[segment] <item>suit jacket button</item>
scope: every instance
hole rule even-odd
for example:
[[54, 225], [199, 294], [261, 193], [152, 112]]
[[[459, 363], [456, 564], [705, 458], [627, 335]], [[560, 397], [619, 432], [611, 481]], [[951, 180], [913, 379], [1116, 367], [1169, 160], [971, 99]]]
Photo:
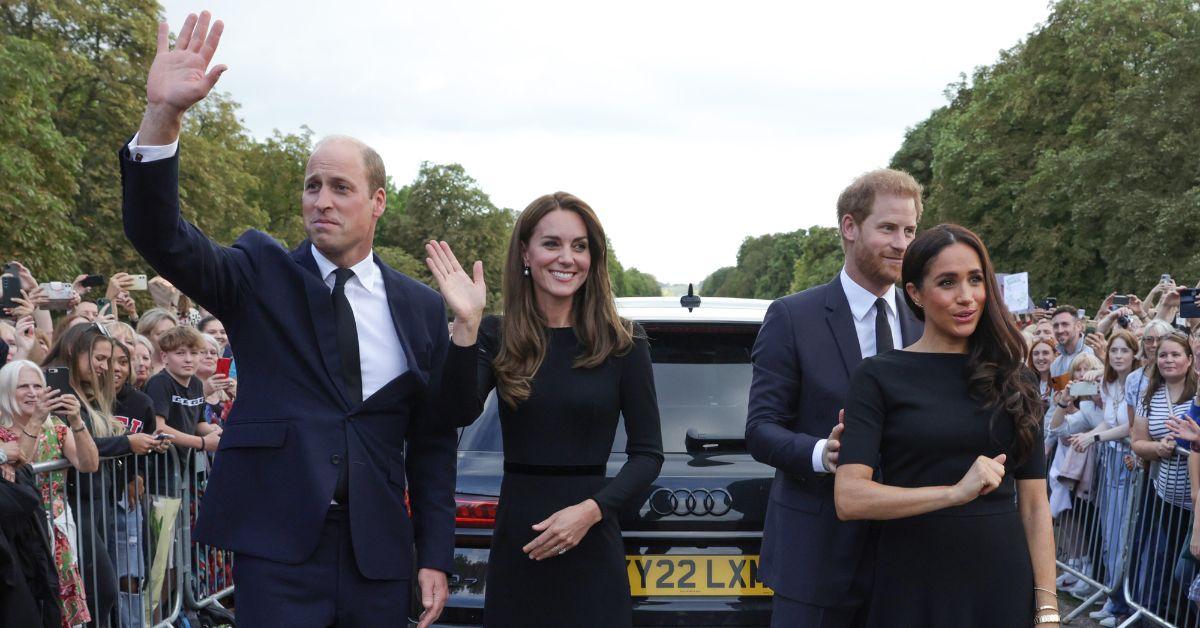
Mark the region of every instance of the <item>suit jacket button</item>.
[[332, 464], [336, 465], [340, 464], [342, 458], [339, 454], [335, 454], [331, 456], [330, 460]]

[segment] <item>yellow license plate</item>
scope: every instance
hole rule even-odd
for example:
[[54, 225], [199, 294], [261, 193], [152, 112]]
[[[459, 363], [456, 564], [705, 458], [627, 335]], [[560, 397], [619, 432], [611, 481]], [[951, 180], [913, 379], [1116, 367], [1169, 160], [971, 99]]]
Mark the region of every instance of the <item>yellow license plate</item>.
[[759, 556], [753, 555], [733, 556], [727, 555], [637, 555], [625, 557], [632, 596], [768, 596], [774, 593], [758, 579]]

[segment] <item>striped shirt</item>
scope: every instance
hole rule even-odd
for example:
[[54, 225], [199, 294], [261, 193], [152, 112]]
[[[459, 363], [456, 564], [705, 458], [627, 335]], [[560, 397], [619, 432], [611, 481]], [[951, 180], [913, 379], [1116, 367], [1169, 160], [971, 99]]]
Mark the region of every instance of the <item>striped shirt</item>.
[[[1158, 461], [1158, 469], [1154, 478], [1154, 485], [1159, 497], [1171, 504], [1191, 510], [1192, 506], [1188, 467], [1188, 456], [1175, 454], [1168, 458]], [[1147, 419], [1150, 437], [1158, 442], [1172, 435], [1165, 423], [1170, 416], [1185, 417], [1190, 407], [1191, 399], [1186, 399], [1181, 403], [1173, 404], [1168, 401], [1167, 385], [1162, 385], [1152, 396]]]

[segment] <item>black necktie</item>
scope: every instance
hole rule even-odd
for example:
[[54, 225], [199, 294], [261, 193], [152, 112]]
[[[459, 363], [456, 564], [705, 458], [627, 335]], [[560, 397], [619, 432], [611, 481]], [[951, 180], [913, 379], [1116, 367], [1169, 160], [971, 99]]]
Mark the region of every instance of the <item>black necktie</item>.
[[887, 302], [882, 298], [877, 298], [875, 304], [876, 312], [875, 327], [876, 355], [881, 354], [894, 348], [891, 328], [887, 314]]
[[345, 284], [355, 274], [349, 269], [339, 268], [334, 271], [335, 283], [332, 293], [332, 299], [336, 329], [336, 336], [342, 367], [345, 384], [351, 401], [355, 404], [362, 402], [362, 387], [359, 345], [353, 311], [345, 294]]

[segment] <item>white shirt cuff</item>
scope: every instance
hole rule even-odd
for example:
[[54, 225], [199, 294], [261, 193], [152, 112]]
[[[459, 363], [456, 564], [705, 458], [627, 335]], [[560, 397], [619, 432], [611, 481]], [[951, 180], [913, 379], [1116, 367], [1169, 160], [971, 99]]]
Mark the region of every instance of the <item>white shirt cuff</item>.
[[824, 466], [823, 456], [826, 444], [828, 439], [819, 439], [814, 447], [812, 455], [812, 465], [815, 472], [820, 473], [828, 473]]
[[131, 160], [137, 162], [143, 163], [156, 161], [172, 157], [177, 153], [178, 147], [178, 139], [168, 145], [156, 146], [144, 146], [138, 144], [138, 135], [136, 134], [128, 145]]

